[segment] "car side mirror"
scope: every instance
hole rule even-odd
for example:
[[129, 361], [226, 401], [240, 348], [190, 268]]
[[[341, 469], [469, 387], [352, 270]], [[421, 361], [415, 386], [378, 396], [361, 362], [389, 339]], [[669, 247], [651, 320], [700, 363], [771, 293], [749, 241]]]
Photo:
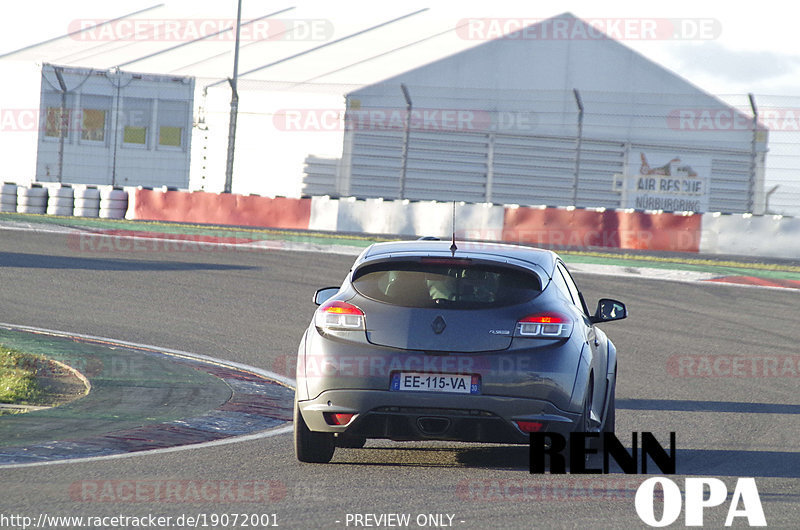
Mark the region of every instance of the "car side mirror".
[[314, 295], [313, 301], [317, 306], [321, 305], [331, 298], [339, 291], [339, 287], [325, 287], [317, 290]]
[[625, 304], [616, 300], [603, 298], [598, 301], [596, 312], [590, 319], [591, 323], [596, 323], [620, 320], [627, 317], [627, 310]]

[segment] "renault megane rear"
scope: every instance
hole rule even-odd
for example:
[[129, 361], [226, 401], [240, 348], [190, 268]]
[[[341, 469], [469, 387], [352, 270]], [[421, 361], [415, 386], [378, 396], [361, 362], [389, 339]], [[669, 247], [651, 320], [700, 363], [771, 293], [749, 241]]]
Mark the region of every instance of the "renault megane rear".
[[617, 363], [615, 347], [595, 323], [626, 318], [625, 305], [612, 299], [601, 299], [594, 314], [588, 312], [582, 295], [560, 257], [551, 251], [510, 245], [461, 243], [451, 250], [450, 242], [423, 240], [374, 244], [359, 255], [341, 287], [320, 288], [313, 299], [319, 306], [299, 345], [294, 424], [296, 457], [302, 462], [330, 462], [336, 447], [361, 447], [369, 437], [396, 440], [440, 440], [499, 443], [528, 443], [530, 432], [614, 431], [614, 397]]

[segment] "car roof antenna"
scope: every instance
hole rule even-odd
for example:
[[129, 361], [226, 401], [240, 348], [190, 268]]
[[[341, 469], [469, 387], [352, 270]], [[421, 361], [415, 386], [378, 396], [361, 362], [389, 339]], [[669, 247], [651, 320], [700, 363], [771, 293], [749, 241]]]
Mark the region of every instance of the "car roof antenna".
[[456, 214], [456, 203], [457, 202], [453, 201], [452, 222], [452, 243], [450, 249], [452, 257], [454, 257], [455, 253], [458, 248], [455, 241], [456, 233], [456, 226], [455, 222]]

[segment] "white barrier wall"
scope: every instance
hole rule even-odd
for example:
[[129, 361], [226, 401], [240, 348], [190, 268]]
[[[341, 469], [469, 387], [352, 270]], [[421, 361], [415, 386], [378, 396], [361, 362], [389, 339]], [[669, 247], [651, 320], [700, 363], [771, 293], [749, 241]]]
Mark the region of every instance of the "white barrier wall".
[[339, 199], [332, 199], [328, 196], [314, 196], [311, 200], [311, 209], [309, 223], [309, 230], [326, 231], [337, 231], [337, 226], [339, 203]]
[[[353, 198], [331, 199], [327, 197], [313, 197], [312, 202], [309, 229], [357, 233], [388, 234], [407, 236], [433, 236], [447, 238], [452, 234], [452, 220], [453, 214], [452, 203], [428, 201], [412, 202], [407, 200], [359, 199]], [[504, 214], [503, 205], [456, 203], [456, 225], [457, 233], [470, 235], [488, 233], [497, 236], [502, 233]]]
[[800, 218], [767, 215], [763, 216], [755, 216], [747, 214], [730, 214], [706, 213], [702, 218], [700, 253], [745, 255], [756, 257], [800, 259]]

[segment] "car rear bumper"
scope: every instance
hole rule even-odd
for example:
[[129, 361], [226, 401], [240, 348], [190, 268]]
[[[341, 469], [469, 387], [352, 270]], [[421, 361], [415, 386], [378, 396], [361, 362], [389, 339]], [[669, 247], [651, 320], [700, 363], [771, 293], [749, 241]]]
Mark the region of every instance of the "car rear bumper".
[[[310, 430], [323, 432], [344, 433], [371, 438], [386, 438], [396, 440], [441, 440], [496, 443], [528, 443], [529, 435], [521, 431], [514, 422], [519, 421], [539, 422], [543, 424], [542, 431], [567, 434], [575, 429], [580, 414], [562, 411], [546, 401], [513, 397], [435, 394], [435, 400], [431, 393], [367, 390], [332, 390], [321, 393], [316, 399], [298, 402], [301, 413]], [[323, 413], [351, 413], [356, 415], [348, 425], [329, 425]]]

